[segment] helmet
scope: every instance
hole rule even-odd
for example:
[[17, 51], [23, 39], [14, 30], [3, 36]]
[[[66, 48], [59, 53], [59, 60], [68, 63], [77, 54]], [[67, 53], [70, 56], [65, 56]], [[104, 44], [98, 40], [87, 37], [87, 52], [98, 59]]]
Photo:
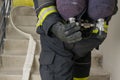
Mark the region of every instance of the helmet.
[[56, 3], [57, 9], [61, 16], [66, 20], [67, 20], [71, 17], [77, 16], [77, 15], [81, 14], [86, 7], [86, 0], [56, 0]]
[[88, 9], [88, 13], [89, 17], [93, 19], [94, 20], [96, 20], [100, 18], [104, 18], [110, 16], [114, 13], [115, 3], [116, 5], [116, 0], [89, 0], [88, 6], [89, 4]]

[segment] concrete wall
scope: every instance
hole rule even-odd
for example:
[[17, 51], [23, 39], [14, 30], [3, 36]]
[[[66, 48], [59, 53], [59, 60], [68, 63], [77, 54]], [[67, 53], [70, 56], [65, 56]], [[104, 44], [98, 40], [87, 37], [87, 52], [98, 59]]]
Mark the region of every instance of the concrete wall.
[[106, 39], [100, 48], [101, 52], [102, 51], [104, 58], [103, 64], [106, 71], [107, 69], [111, 74], [111, 80], [120, 80], [120, 1], [118, 0], [119, 1], [118, 6], [119, 6], [119, 10], [117, 14], [118, 15], [113, 16], [113, 17], [110, 23], [108, 35], [107, 39]]

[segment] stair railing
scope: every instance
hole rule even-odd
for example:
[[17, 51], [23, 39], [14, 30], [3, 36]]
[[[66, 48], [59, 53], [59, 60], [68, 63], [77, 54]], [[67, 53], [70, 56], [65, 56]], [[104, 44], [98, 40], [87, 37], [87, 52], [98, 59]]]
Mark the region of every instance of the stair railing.
[[[33, 39], [32, 35], [21, 30], [16, 26], [15, 25], [13, 21], [13, 17], [16, 15], [15, 12], [18, 8], [22, 8], [24, 6], [18, 6], [20, 7], [16, 7], [11, 10], [10, 15], [10, 20], [11, 24], [15, 30], [16, 30], [22, 35], [26, 38], [29, 39], [28, 47], [27, 52], [27, 53], [24, 65], [23, 67], [22, 80], [29, 80], [32, 66], [34, 59], [36, 45], [36, 41]], [[29, 8], [33, 9], [34, 8], [28, 7]]]
[[11, 2], [11, 0], [0, 0], [0, 53], [2, 53], [3, 48], [3, 44], [5, 36], [6, 29], [7, 19], [7, 18], [9, 14]]

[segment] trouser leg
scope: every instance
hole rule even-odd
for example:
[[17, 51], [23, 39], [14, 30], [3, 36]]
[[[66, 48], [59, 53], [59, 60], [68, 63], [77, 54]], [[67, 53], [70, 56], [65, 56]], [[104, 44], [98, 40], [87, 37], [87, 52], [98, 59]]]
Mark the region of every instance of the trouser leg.
[[73, 80], [88, 80], [89, 75], [90, 71], [91, 63], [91, 52], [88, 52], [86, 56], [79, 58], [74, 61], [73, 70]]
[[[74, 65], [72, 60], [73, 56], [74, 55], [70, 55], [74, 53], [71, 53], [71, 51], [68, 53], [64, 53], [64, 49], [65, 51], [64, 47], [61, 48], [55, 51], [52, 51], [52, 50], [47, 47], [49, 46], [44, 45], [42, 45], [42, 49], [40, 61], [40, 66], [41, 64], [40, 71], [42, 80], [87, 80], [87, 79], [89, 75], [91, 63], [91, 52], [85, 53], [85, 55], [79, 56], [81, 57], [74, 60]], [[85, 42], [83, 43], [78, 44], [79, 49], [78, 47], [76, 51], [76, 49], [73, 50], [78, 52], [78, 54], [76, 53], [78, 55], [80, 53], [86, 52], [87, 51], [85, 50], [89, 48], [87, 46], [89, 45], [84, 45]], [[64, 56], [59, 55], [60, 53], [63, 54], [67, 54], [66, 57]], [[54, 49], [54, 45], [53, 48], [51, 49]], [[81, 50], [85, 49], [84, 51]], [[41, 42], [42, 44], [43, 44], [43, 42]], [[47, 43], [45, 42], [44, 42], [45, 44]], [[58, 45], [57, 47], [59, 47]], [[82, 47], [79, 47], [80, 46]], [[87, 47], [84, 47], [85, 46]], [[61, 49], [63, 50], [60, 50]], [[67, 56], [68, 55], [70, 56]]]
[[69, 58], [71, 57], [64, 57], [57, 55], [55, 61], [55, 67], [54, 68], [55, 72], [54, 76], [55, 74], [55, 80], [73, 80], [72, 72], [72, 68], [73, 62], [71, 58], [73, 57]]
[[52, 63], [50, 60], [50, 62], [45, 64], [41, 63], [40, 68], [40, 72], [42, 80], [73, 80], [72, 71], [72, 67], [73, 63], [71, 57], [65, 57], [55, 54], [54, 58], [52, 57], [53, 58]]
[[49, 37], [46, 38], [44, 35], [41, 35], [41, 50], [42, 48], [39, 61], [40, 63], [40, 70], [41, 80], [73, 80], [72, 72], [73, 60], [72, 62], [73, 55], [72, 53], [64, 49], [64, 47], [63, 42], [58, 39], [54, 37], [51, 38]]
[[76, 43], [72, 50], [76, 55], [74, 55], [78, 58], [74, 60], [73, 71], [73, 75], [74, 79], [72, 80], [88, 80], [90, 70], [91, 64], [91, 51], [95, 48], [99, 46], [103, 41], [104, 40], [100, 40], [96, 38], [92, 38], [88, 39], [82, 40], [80, 42]]

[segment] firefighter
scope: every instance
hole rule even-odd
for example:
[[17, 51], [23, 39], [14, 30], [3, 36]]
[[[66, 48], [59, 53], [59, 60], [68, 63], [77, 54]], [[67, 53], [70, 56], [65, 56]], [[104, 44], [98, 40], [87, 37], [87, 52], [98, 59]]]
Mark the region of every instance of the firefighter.
[[[93, 0], [88, 1], [82, 0], [34, 0], [34, 3], [38, 20], [37, 25], [36, 23], [37, 29], [37, 33], [41, 34], [40, 35], [41, 45], [42, 49], [39, 61], [40, 63], [40, 72], [42, 80], [88, 80], [89, 76], [90, 69], [91, 63], [91, 51], [95, 48], [96, 48], [103, 42], [106, 37], [107, 33], [106, 29], [102, 31], [102, 32], [104, 36], [99, 35], [100, 30], [95, 28], [98, 22], [97, 20], [101, 17], [104, 21], [104, 26], [107, 26], [111, 16], [117, 11], [117, 8], [115, 0]], [[110, 1], [112, 2], [111, 7], [103, 8], [107, 6], [99, 5], [101, 4], [109, 4]], [[75, 22], [70, 23], [69, 20], [70, 16], [75, 18]], [[86, 24], [86, 23], [90, 25], [90, 24], [94, 24], [93, 27], [85, 28]], [[101, 14], [100, 12], [103, 11], [104, 11], [109, 15], [105, 15], [105, 13]], [[106, 12], [106, 10], [110, 10], [110, 12]], [[98, 14], [96, 10], [100, 11]], [[98, 6], [100, 6], [99, 10], [98, 10]], [[97, 5], [93, 5], [93, 3], [95, 4]], [[101, 10], [101, 6], [103, 7]], [[79, 24], [75, 23], [78, 22]], [[106, 28], [108, 27], [103, 27]]]

